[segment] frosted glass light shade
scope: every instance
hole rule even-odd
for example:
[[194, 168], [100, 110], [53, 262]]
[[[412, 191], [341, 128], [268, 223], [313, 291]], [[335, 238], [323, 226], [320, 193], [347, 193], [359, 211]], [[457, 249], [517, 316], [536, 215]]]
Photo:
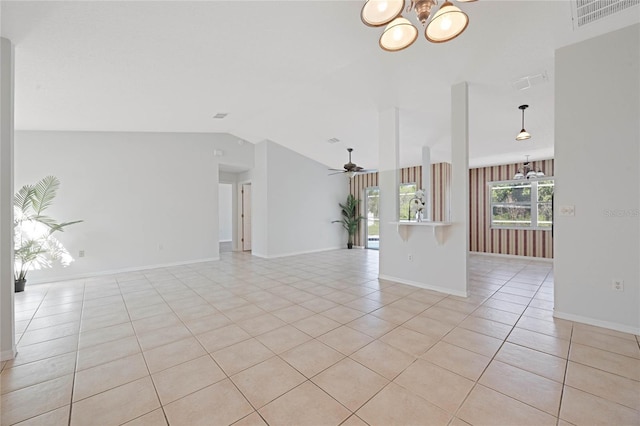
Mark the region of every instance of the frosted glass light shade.
[[520, 141], [522, 140], [526, 140], [531, 138], [531, 135], [524, 129], [522, 129], [520, 133], [516, 136], [516, 140]]
[[459, 35], [467, 28], [469, 21], [468, 16], [449, 1], [445, 1], [429, 23], [425, 30], [425, 37], [430, 41], [436, 43], [442, 43], [453, 39]]
[[516, 174], [514, 175], [513, 179], [516, 180], [523, 179], [524, 177], [524, 176], [521, 170], [518, 170]]
[[380, 38], [379, 43], [381, 48], [387, 51], [398, 51], [406, 48], [415, 42], [418, 36], [418, 31], [416, 27], [411, 24], [408, 20], [400, 16], [388, 24]]
[[361, 18], [364, 23], [369, 26], [376, 27], [387, 24], [396, 18], [400, 15], [404, 6], [404, 0], [368, 0], [363, 7], [361, 11]]

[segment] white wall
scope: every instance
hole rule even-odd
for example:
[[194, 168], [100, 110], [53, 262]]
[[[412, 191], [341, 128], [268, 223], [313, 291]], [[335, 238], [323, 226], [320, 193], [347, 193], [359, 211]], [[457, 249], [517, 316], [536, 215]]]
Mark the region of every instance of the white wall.
[[348, 194], [348, 181], [342, 176], [328, 176], [327, 167], [271, 141], [264, 141], [256, 145], [256, 157], [252, 185], [252, 236], [253, 254], [264, 257], [276, 257], [346, 247], [346, 237], [339, 224], [331, 224], [332, 220], [340, 219], [340, 209], [337, 203], [345, 201]]
[[5, 38], [0, 38], [0, 360], [12, 359], [16, 353], [14, 328], [15, 322], [14, 307], [13, 239], [13, 176], [14, 154], [14, 49], [11, 41]]
[[[640, 219], [638, 212], [640, 205], [640, 125], [640, 25], [633, 25], [624, 29], [560, 49], [556, 53], [555, 156], [556, 166], [554, 246], [555, 294], [555, 316], [640, 334]], [[624, 292], [612, 291], [612, 279], [624, 280]], [[575, 216], [564, 216], [558, 213], [563, 206], [575, 206]]]
[[255, 154], [254, 167], [251, 174], [251, 180], [252, 184], [251, 193], [251, 223], [252, 253], [257, 256], [262, 257], [269, 257], [269, 235], [268, 230], [269, 226], [268, 191], [269, 187], [268, 176], [267, 153], [268, 142], [264, 141], [255, 145]]
[[233, 184], [227, 183], [219, 183], [218, 200], [219, 222], [219, 235], [218, 237], [220, 242], [227, 242], [232, 241], [233, 229]]
[[[16, 131], [15, 146], [15, 188], [32, 183], [49, 174], [57, 176], [62, 182], [58, 197], [50, 211], [51, 216], [60, 220], [83, 219], [83, 223], [70, 227], [59, 236], [76, 260], [71, 266], [29, 272], [29, 283], [99, 273], [218, 258], [218, 160], [247, 167], [253, 164], [253, 144], [237, 144], [235, 137], [224, 134], [65, 132]], [[214, 157], [213, 150], [223, 148], [224, 157]], [[85, 250], [86, 255], [83, 259], [77, 256], [79, 250]]]
[[397, 222], [398, 214], [398, 145], [401, 141], [398, 132], [398, 113], [393, 110], [383, 111], [380, 115], [379, 130], [380, 170], [379, 178], [380, 194], [380, 278], [431, 289], [461, 296], [467, 296], [468, 216], [468, 129], [467, 108], [468, 99], [466, 82], [452, 87], [452, 172], [451, 195], [451, 226], [443, 228], [444, 240], [441, 246], [434, 236], [434, 228], [425, 226], [406, 226], [398, 228], [393, 222]]

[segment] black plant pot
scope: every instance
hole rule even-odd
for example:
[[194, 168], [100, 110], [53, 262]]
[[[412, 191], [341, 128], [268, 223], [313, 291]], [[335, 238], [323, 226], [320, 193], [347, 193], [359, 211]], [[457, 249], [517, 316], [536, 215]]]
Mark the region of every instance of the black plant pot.
[[347, 247], [348, 249], [352, 249], [353, 247], [353, 243], [349, 242], [348, 241]]
[[19, 280], [15, 280], [15, 292], [23, 292], [25, 288], [26, 282], [28, 280], [24, 279], [17, 279]]

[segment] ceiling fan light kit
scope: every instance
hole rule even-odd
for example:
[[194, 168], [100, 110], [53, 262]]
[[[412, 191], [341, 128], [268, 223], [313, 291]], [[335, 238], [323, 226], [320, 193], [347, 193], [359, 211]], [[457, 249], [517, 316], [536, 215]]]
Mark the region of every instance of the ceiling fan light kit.
[[[368, 26], [375, 27], [386, 26], [379, 40], [380, 47], [386, 51], [400, 51], [414, 43], [418, 36], [418, 29], [406, 18], [402, 16], [403, 9], [407, 12], [415, 11], [417, 20], [425, 27], [425, 36], [428, 41], [435, 43], [442, 43], [454, 39], [466, 29], [469, 23], [468, 15], [458, 8], [450, 0], [445, 0], [431, 20], [427, 23], [434, 7], [438, 4], [438, 0], [407, 0], [408, 4], [405, 9], [405, 0], [367, 0], [361, 11], [361, 20]], [[468, 2], [476, 0], [457, 0], [461, 2]]]

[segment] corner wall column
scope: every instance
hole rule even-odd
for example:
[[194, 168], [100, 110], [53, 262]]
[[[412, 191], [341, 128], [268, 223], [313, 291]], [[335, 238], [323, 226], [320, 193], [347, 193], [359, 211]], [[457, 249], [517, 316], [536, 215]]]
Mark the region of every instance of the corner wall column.
[[16, 354], [15, 335], [13, 250], [13, 199], [14, 125], [14, 50], [11, 41], [5, 38], [0, 38], [0, 360], [4, 361], [14, 358]]

